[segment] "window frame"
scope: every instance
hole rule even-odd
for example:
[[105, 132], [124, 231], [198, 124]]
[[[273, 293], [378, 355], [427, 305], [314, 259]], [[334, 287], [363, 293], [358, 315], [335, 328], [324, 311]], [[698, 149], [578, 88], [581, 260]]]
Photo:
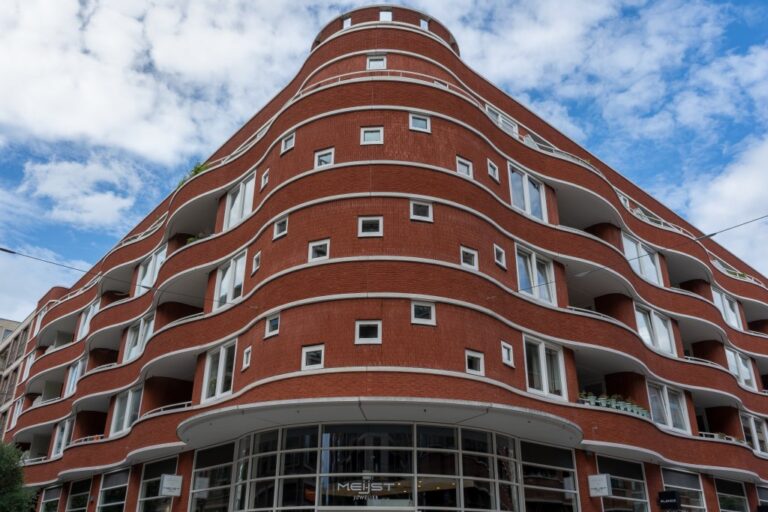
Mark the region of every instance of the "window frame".
[[[201, 403], [204, 403], [219, 399], [232, 394], [234, 387], [235, 362], [237, 349], [236, 348], [237, 339], [233, 339], [225, 342], [207, 351], [204, 370]], [[223, 389], [224, 385], [227, 362], [227, 353], [230, 348], [232, 349], [232, 375], [229, 389]], [[206, 396], [208, 391], [211, 374], [211, 367], [214, 354], [218, 355], [216, 371], [216, 382], [214, 391], [210, 396]]]
[[501, 247], [499, 245], [494, 243], [493, 246], [494, 262], [500, 267], [505, 270], [507, 269], [506, 251]]
[[[460, 266], [471, 269], [477, 271], [479, 270], [479, 254], [477, 250], [464, 246], [460, 246]], [[471, 255], [473, 259], [473, 264], [466, 263], [464, 260], [464, 255], [466, 254]]]
[[252, 347], [247, 345], [243, 351], [241, 367], [241, 371], [247, 370], [250, 366], [252, 354]]
[[[71, 396], [76, 390], [79, 379], [84, 375], [87, 362], [87, 357], [83, 357], [68, 366], [67, 378], [63, 388], [63, 397]], [[74, 380], [72, 375], [76, 375]]]
[[281, 140], [281, 150], [280, 155], [284, 154], [291, 150], [295, 147], [296, 136], [296, 132], [294, 131], [284, 136]]
[[[243, 250], [225, 263], [218, 267], [217, 273], [213, 307], [214, 311], [241, 301], [245, 294], [245, 270], [247, 251]], [[222, 286], [226, 284], [227, 290], [225, 299], [222, 303]], [[238, 278], [242, 276], [242, 281], [239, 283], [240, 291], [238, 296], [234, 295], [238, 286]], [[242, 275], [239, 275], [242, 268]], [[227, 279], [227, 284], [223, 281]], [[239, 264], [242, 260], [242, 265]]]
[[[383, 216], [358, 216], [358, 238], [368, 238], [383, 237], [384, 231], [384, 220]], [[378, 221], [378, 230], [375, 232], [367, 232], [363, 231], [363, 224], [367, 221]]]
[[[99, 492], [97, 498], [96, 512], [102, 512], [105, 507], [110, 506], [108, 507], [116, 506], [121, 504], [124, 509], [127, 502], [131, 476], [131, 467], [103, 474], [101, 480], [99, 487]], [[122, 502], [111, 502], [105, 505], [103, 502], [104, 491], [125, 487], [125, 493]], [[107, 477], [114, 474], [120, 473], [125, 471], [127, 475], [125, 484], [105, 488], [104, 483]]]
[[[431, 133], [431, 116], [410, 112], [409, 115], [409, 130], [414, 131], [425, 133]], [[426, 128], [422, 128], [414, 126], [414, 119], [421, 119], [426, 121]]]
[[[743, 411], [739, 411], [740, 422], [744, 439], [753, 451], [763, 454], [768, 454], [768, 424], [765, 418], [752, 414]], [[749, 426], [750, 432], [748, 437], [746, 428], [748, 426], [743, 423], [746, 418], [749, 422]], [[757, 434], [762, 430], [762, 444], [760, 441], [761, 437]], [[747, 440], [749, 438], [753, 439], [751, 443]]]
[[[314, 169], [320, 169], [330, 167], [335, 164], [335, 147], [331, 147], [329, 148], [322, 149], [314, 152], [314, 160], [313, 158], [314, 165]], [[320, 164], [319, 161], [320, 157], [326, 155], [330, 155], [330, 163]]]
[[[232, 187], [227, 193], [225, 201], [225, 212], [222, 230], [226, 231], [233, 228], [241, 223], [253, 210], [253, 206], [255, 194], [255, 182], [256, 176], [255, 172], [249, 174], [239, 182]], [[236, 218], [232, 218], [235, 205], [239, 210]], [[247, 204], [250, 196], [250, 204]], [[239, 205], [235, 204], [239, 200]]]
[[261, 191], [268, 185], [269, 181], [269, 177], [270, 169], [265, 169], [267, 170], [263, 171], [260, 179], [260, 188], [259, 190]]
[[[515, 368], [514, 357], [514, 347], [508, 342], [502, 340], [500, 341], [501, 353], [501, 359], [503, 364], [512, 368]], [[507, 353], [509, 354], [507, 357]]]
[[77, 328], [77, 335], [74, 341], [78, 341], [84, 339], [90, 332], [90, 323], [92, 319], [99, 310], [100, 303], [100, 299], [96, 299], [90, 303], [81, 311]]
[[[722, 317], [726, 324], [735, 329], [739, 330], [743, 330], [743, 324], [741, 316], [741, 312], [738, 301], [730, 295], [715, 286], [712, 287], [713, 301], [716, 307], [720, 312]], [[731, 314], [734, 323], [731, 320]]]
[[[423, 301], [419, 301], [413, 300], [410, 307], [411, 317], [411, 323], [417, 325], [436, 326], [436, 304], [433, 302]], [[425, 307], [429, 308], [430, 312], [430, 318], [426, 319], [416, 318], [416, 307]]]
[[[125, 348], [123, 353], [122, 362], [126, 363], [137, 359], [143, 352], [149, 339], [153, 335], [154, 331], [155, 313], [151, 312], [132, 324], [126, 329]], [[135, 338], [132, 339], [132, 332], [135, 332]], [[138, 347], [134, 352], [133, 347]]]
[[[285, 236], [288, 234], [288, 228], [289, 216], [285, 215], [274, 221], [273, 228], [273, 241]], [[284, 230], [281, 231], [278, 229], [281, 223], [285, 222], [284, 223]]]
[[393, 15], [392, 10], [388, 9], [380, 9], [379, 14], [379, 22], [392, 22], [393, 20]]
[[[746, 490], [743, 482], [715, 477], [714, 486], [720, 512], [741, 512], [734, 509], [727, 508], [723, 508], [720, 499], [721, 496], [736, 498], [744, 502], [745, 508], [742, 510], [749, 511], [749, 501], [747, 497]], [[717, 480], [737, 484], [741, 487], [742, 493], [741, 495], [737, 495], [720, 492], [717, 487]]]
[[252, 258], [252, 266], [251, 275], [255, 274], [260, 268], [261, 264], [261, 259], [262, 251], [257, 251]]
[[[456, 172], [460, 175], [470, 179], [474, 178], [473, 162], [469, 160], [458, 155], [456, 155]], [[467, 169], [466, 173], [461, 170], [463, 165]]]
[[[301, 355], [301, 370], [310, 370], [323, 369], [324, 367], [325, 359], [324, 354], [325, 348], [324, 344], [315, 344], [313, 345], [302, 346]], [[312, 352], [320, 352], [321, 363], [316, 364], [311, 365], [307, 363], [307, 355]]]
[[499, 168], [489, 157], [487, 160], [487, 166], [488, 174], [492, 179], [498, 183], [500, 183], [500, 177]]
[[[68, 488], [66, 505], [65, 506], [65, 512], [86, 512], [88, 507], [92, 488], [93, 479], [91, 477], [84, 479], [71, 481]], [[73, 493], [72, 490], [75, 485], [86, 480], [88, 480], [88, 491], [86, 492]], [[73, 497], [85, 496], [86, 503], [84, 507], [75, 506], [72, 502]]]
[[70, 446], [72, 439], [72, 435], [74, 423], [74, 417], [69, 417], [57, 423], [54, 429], [53, 441], [51, 451], [51, 458], [53, 458], [61, 456], [66, 447]]
[[[367, 126], [360, 128], [360, 145], [384, 145], [384, 126]], [[378, 140], [374, 141], [365, 141], [365, 133], [378, 133]]]
[[[313, 241], [308, 243], [308, 252], [307, 261], [310, 262], [322, 261], [330, 259], [330, 251], [331, 239], [329, 238]], [[313, 251], [316, 247], [320, 247], [324, 245], [326, 246], [326, 254], [322, 256], [313, 257]]]
[[[730, 347], [725, 346], [726, 359], [728, 372], [736, 379], [738, 383], [750, 389], [757, 390], [757, 381], [752, 363], [752, 358]], [[752, 384], [748, 383], [746, 377], [743, 373], [744, 368], [749, 373], [748, 377]]]
[[[485, 376], [485, 367], [484, 354], [485, 353], [470, 349], [465, 349], [464, 353], [465, 355], [465, 372], [472, 375], [481, 376]], [[480, 368], [481, 369], [477, 370], [470, 368], [470, 358], [478, 359]]]
[[[651, 419], [654, 423], [661, 428], [683, 433], [690, 434], [691, 430], [687, 399], [683, 390], [669, 386], [659, 382], [646, 380], [646, 390], [648, 397], [650, 409]], [[658, 422], [654, 416], [654, 408], [652, 402], [651, 386], [661, 389], [661, 397], [665, 415], [664, 422]], [[680, 408], [684, 425], [682, 429], [674, 426], [674, 422], [672, 416], [672, 407], [670, 397], [670, 391], [678, 394], [681, 397]]]
[[[699, 493], [702, 506], [681, 505], [682, 510], [698, 510], [705, 512], [706, 510], [706, 499], [702, 485], [701, 474], [699, 473], [661, 466], [660, 469], [663, 490], [675, 490], [694, 491]], [[665, 470], [670, 472], [683, 473], [691, 475], [695, 475], [698, 481], [698, 489], [674, 484], [670, 484], [665, 481], [664, 474]]]
[[[383, 327], [382, 320], [355, 320], [355, 345], [377, 345], [383, 343], [383, 333], [382, 331]], [[365, 325], [377, 325], [377, 337], [373, 338], [360, 338], [360, 327]]]
[[157, 496], [143, 497], [145, 485], [152, 482], [157, 481], [159, 482], [162, 477], [157, 477], [149, 479], [145, 479], [146, 471], [147, 466], [157, 463], [173, 459], [174, 461], [174, 474], [178, 473], [178, 457], [174, 455], [174, 456], [156, 460], [144, 462], [142, 466], [138, 495], [136, 499], [137, 503], [137, 512], [144, 512], [144, 503], [148, 502], [170, 500], [170, 509], [173, 510], [174, 496], [163, 496], [159, 495], [159, 487]]
[[[675, 337], [671, 319], [655, 310], [636, 303], [635, 304], [635, 318], [637, 325], [636, 333], [643, 341], [646, 346], [663, 353], [677, 356], [677, 350]], [[670, 350], [665, 350], [661, 345], [657, 322], [664, 324], [669, 338]], [[651, 340], [646, 340], [643, 336], [640, 330], [639, 315], [645, 315], [648, 320], [648, 333]]]
[[[265, 317], [265, 326], [264, 339], [278, 335], [280, 330], [281, 317], [280, 312], [276, 312]], [[277, 327], [274, 329], [272, 329], [272, 324], [275, 319], [277, 320]]]
[[[409, 219], [413, 221], [426, 222], [434, 223], [433, 205], [431, 202], [415, 200], [410, 200], [409, 207]], [[414, 214], [414, 206], [417, 205], [422, 206], [426, 206], [429, 212], [428, 216], [422, 216]]]
[[342, 19], [342, 30], [349, 29], [352, 25], [352, 20], [351, 16], [348, 16]]
[[[556, 306], [557, 304], [557, 290], [554, 271], [554, 265], [551, 259], [544, 257], [522, 245], [517, 245], [515, 255], [517, 278], [518, 292], [526, 295], [542, 302]], [[530, 289], [523, 289], [521, 285], [521, 280], [520, 263], [519, 258], [522, 253], [528, 259], [530, 272], [528, 276], [531, 285]], [[538, 263], [542, 263], [546, 266], [547, 281], [539, 284]], [[548, 290], [550, 299], [542, 298], [540, 290], [545, 288]]]
[[[622, 232], [622, 245], [624, 255], [635, 274], [647, 281], [659, 286], [663, 286], [663, 281], [661, 273], [660, 264], [657, 251], [645, 243], [623, 231]], [[654, 273], [655, 279], [651, 279], [646, 272], [647, 268], [643, 264], [644, 260], [651, 262], [654, 268]], [[628, 244], [631, 244], [633, 254], [628, 253]]]
[[[370, 54], [366, 56], [366, 70], [371, 71], [387, 70], [387, 54]], [[374, 62], [381, 62], [381, 68], [376, 64], [371, 65]]]
[[[167, 256], [167, 243], [164, 243], [149, 255], [139, 264], [138, 269], [137, 278], [134, 289], [134, 296], [139, 296], [144, 294], [154, 287], [159, 273], [160, 268], [164, 262]], [[151, 275], [151, 279], [145, 283], [144, 280]]]
[[419, 26], [422, 30], [429, 31], [429, 19], [421, 18], [420, 18], [419, 22]]
[[[513, 209], [522, 213], [527, 216], [541, 220], [543, 222], [548, 222], [548, 213], [545, 184], [540, 180], [531, 176], [530, 174], [511, 162], [507, 162], [510, 196], [509, 203]], [[533, 213], [533, 203], [531, 197], [531, 182], [539, 186], [539, 199], [541, 206], [541, 218]], [[516, 195], [513, 186], [517, 182], [511, 178], [512, 174], [517, 174], [521, 176], [523, 206], [515, 204], [515, 199]]]
[[[563, 347], [543, 340], [527, 336], [523, 336], [523, 342], [526, 382], [526, 387], [527, 391], [539, 395], [566, 401], [568, 400], [568, 386]], [[538, 370], [541, 377], [542, 389], [538, 389], [532, 386], [529, 379], [528, 356], [529, 344], [536, 346], [539, 366]], [[550, 388], [550, 382], [551, 378], [549, 368], [547, 364], [546, 353], [547, 348], [557, 353], [558, 365], [560, 381], [560, 386], [562, 394], [555, 393]]]
[[[120, 435], [130, 431], [132, 427], [141, 417], [141, 406], [143, 398], [143, 386], [140, 385], [121, 392], [116, 395], [112, 412], [109, 437]], [[126, 396], [124, 411], [122, 415], [123, 417], [122, 425], [117, 425], [118, 413], [118, 402], [122, 396]], [[137, 413], [136, 419], [130, 421], [131, 413], [135, 406]], [[138, 396], [138, 403], [135, 402]]]

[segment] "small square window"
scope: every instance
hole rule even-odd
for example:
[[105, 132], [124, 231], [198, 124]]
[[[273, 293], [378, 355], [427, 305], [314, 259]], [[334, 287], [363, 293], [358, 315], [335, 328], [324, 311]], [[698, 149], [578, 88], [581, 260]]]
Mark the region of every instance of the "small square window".
[[265, 323], [265, 338], [279, 334], [280, 318], [280, 314], [278, 313], [267, 317]]
[[478, 375], [484, 375], [484, 355], [483, 353], [470, 350], [465, 350], [465, 358], [466, 364], [465, 368], [467, 373]]
[[383, 217], [377, 216], [379, 217], [358, 217], [358, 237], [379, 237], [383, 236]]
[[475, 250], [461, 246], [460, 251], [460, 262], [462, 266], [476, 270], [478, 270], [478, 252]]
[[431, 132], [431, 120], [429, 116], [420, 115], [411, 113], [409, 116], [409, 127], [411, 130], [424, 132], [429, 133]]
[[362, 127], [360, 134], [360, 145], [376, 145], [383, 144], [383, 127]]
[[309, 243], [308, 252], [308, 261], [312, 261], [325, 260], [329, 258], [330, 246], [330, 239], [321, 240]]
[[436, 321], [435, 304], [427, 302], [417, 302], [413, 301], [411, 305], [411, 321], [413, 324], [428, 325], [436, 326]]
[[382, 344], [382, 339], [381, 330], [382, 324], [381, 320], [364, 320], [362, 321], [356, 321], [355, 326], [355, 344]]
[[302, 357], [301, 370], [320, 369], [324, 367], [324, 344], [316, 345], [302, 347]]
[[489, 159], [487, 160], [488, 172], [489, 176], [497, 182], [499, 182], [499, 169], [497, 165], [492, 161]]
[[504, 341], [501, 341], [501, 351], [502, 361], [506, 366], [514, 367], [514, 354], [512, 345]]
[[392, 11], [388, 10], [381, 10], [380, 12], [379, 21], [384, 22], [391, 22], [392, 20]]
[[367, 57], [367, 63], [366, 70], [382, 70], [386, 69], [387, 65], [386, 55], [372, 55]]
[[331, 165], [334, 163], [334, 148], [329, 148], [331, 149], [327, 149], [315, 152], [315, 168], [318, 168]]
[[286, 235], [288, 230], [288, 216], [280, 218], [276, 221], [274, 225], [273, 240], [281, 237]]
[[456, 168], [458, 173], [467, 177], [472, 178], [473, 176], [473, 166], [472, 162], [458, 156], [456, 158]]
[[262, 173], [260, 185], [260, 190], [262, 190], [268, 185], [269, 179], [269, 168]]
[[430, 203], [414, 201], [411, 201], [410, 206], [410, 220], [433, 222], [433, 215], [432, 204]]
[[507, 269], [506, 258], [506, 254], [504, 250], [500, 247], [494, 243], [493, 247], [494, 253], [494, 259], [497, 265], [506, 270]]
[[251, 273], [253, 274], [259, 270], [261, 262], [261, 251], [259, 251], [253, 256], [252, 261], [252, 271]]
[[420, 19], [419, 24], [420, 28], [424, 30], [429, 30], [429, 21], [426, 19], [422, 19], [424, 18]]
[[281, 150], [281, 154], [286, 152], [290, 150], [294, 147], [295, 143], [295, 133], [291, 133], [282, 139]]
[[252, 350], [252, 347], [248, 346], [250, 347], [245, 348], [243, 352], [242, 369], [243, 370], [247, 369], [250, 366]]
[[347, 17], [343, 19], [343, 29], [347, 29], [351, 27], [352, 25], [352, 21], [351, 17]]

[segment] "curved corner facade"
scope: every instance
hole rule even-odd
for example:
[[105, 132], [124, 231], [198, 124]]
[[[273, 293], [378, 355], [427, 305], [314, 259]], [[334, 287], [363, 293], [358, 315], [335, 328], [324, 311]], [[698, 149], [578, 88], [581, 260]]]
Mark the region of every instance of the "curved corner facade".
[[26, 485], [39, 490], [37, 510], [77, 511], [388, 510], [503, 510], [525, 511], [660, 510], [659, 496], [678, 499], [685, 510], [746, 511], [768, 503], [768, 402], [763, 385], [768, 371], [768, 290], [761, 276], [466, 66], [448, 29], [424, 14], [400, 7], [366, 7], [341, 16], [322, 29], [297, 76], [80, 280], [70, 289], [55, 288], [42, 298], [32, 320], [3, 437], [24, 449]]

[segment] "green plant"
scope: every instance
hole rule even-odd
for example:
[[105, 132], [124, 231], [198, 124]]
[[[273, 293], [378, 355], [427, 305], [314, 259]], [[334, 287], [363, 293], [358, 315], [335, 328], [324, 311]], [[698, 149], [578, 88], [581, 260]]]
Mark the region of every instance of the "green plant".
[[198, 162], [180, 181], [177, 187], [181, 187], [184, 183], [193, 177], [207, 170], [208, 167], [206, 163]]
[[0, 443], [0, 512], [19, 512], [32, 509], [34, 496], [30, 490], [23, 487], [23, 475], [20, 463], [22, 454], [18, 448], [13, 445], [4, 443]]

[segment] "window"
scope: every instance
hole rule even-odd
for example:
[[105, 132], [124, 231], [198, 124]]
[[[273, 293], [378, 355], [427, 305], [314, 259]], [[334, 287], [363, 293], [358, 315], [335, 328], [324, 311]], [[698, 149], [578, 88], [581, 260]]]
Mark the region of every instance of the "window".
[[715, 484], [720, 512], [748, 512], [748, 505], [745, 491], [742, 483], [715, 478]]
[[13, 409], [7, 429], [8, 430], [13, 429], [16, 425], [18, 418], [22, 411], [23, 407], [23, 397], [18, 399], [17, 399], [14, 405]]
[[372, 145], [383, 144], [383, 127], [362, 127], [360, 133], [360, 145]]
[[409, 126], [410, 130], [431, 133], [431, 120], [429, 116], [422, 115], [411, 113], [409, 116]]
[[144, 464], [140, 490], [139, 495], [139, 512], [153, 512], [170, 511], [172, 504], [172, 497], [160, 495], [160, 481], [163, 474], [168, 474], [172, 475], [176, 473], [177, 462], [175, 457], [151, 463]]
[[208, 352], [206, 358], [206, 365], [204, 375], [203, 401], [220, 397], [225, 395], [231, 393], [233, 385], [233, 374], [235, 355], [235, 342], [231, 341], [213, 349]]
[[343, 19], [343, 24], [342, 28], [345, 29], [347, 29], [351, 27], [352, 25], [352, 21], [351, 17], [347, 17]]
[[320, 369], [324, 367], [324, 344], [315, 345], [302, 347], [302, 357], [301, 370]]
[[273, 240], [281, 237], [287, 234], [288, 230], [288, 217], [284, 216], [276, 221], [274, 225], [273, 232]]
[[381, 70], [386, 69], [386, 55], [371, 55], [367, 57], [367, 63], [366, 70]]
[[681, 431], [689, 432], [686, 401], [683, 392], [664, 385], [648, 382], [648, 390], [652, 420], [659, 425]]
[[499, 245], [494, 244], [493, 246], [494, 260], [497, 265], [506, 270], [507, 266], [506, 261], [506, 254], [504, 250]]
[[386, 10], [381, 10], [379, 14], [379, 21], [384, 22], [391, 22], [392, 20], [392, 11]]
[[40, 512], [57, 512], [59, 505], [59, 500], [62, 488], [61, 486], [44, 489], [42, 494]]
[[662, 477], [665, 491], [676, 491], [680, 499], [681, 508], [686, 511], [691, 511], [695, 510], [704, 512], [706, 508], [700, 479], [698, 474], [669, 469], [667, 468], [662, 468]]
[[501, 341], [501, 355], [502, 361], [506, 366], [514, 367], [514, 354], [512, 345], [505, 341]]
[[[32, 334], [34, 337], [39, 331], [41, 326], [42, 320], [48, 309], [48, 304], [46, 304], [39, 312], [36, 318]], [[14, 331], [0, 329], [0, 334], [3, 334], [0, 337], [0, 341], [5, 339]]]
[[419, 24], [420, 28], [424, 30], [429, 30], [429, 21], [426, 19], [422, 19], [424, 18], [420, 19]]
[[262, 190], [268, 185], [269, 181], [269, 168], [262, 173], [260, 184], [260, 190]]
[[123, 358], [123, 362], [131, 361], [140, 355], [143, 351], [149, 338], [152, 334], [154, 325], [154, 313], [144, 317], [138, 322], [129, 327], [126, 339], [126, 346]]
[[167, 246], [164, 244], [140, 264], [139, 268], [137, 281], [134, 295], [139, 296], [152, 288], [157, 278], [161, 266], [165, 259]]
[[536, 511], [557, 510], [561, 512], [576, 512], [578, 508], [578, 483], [575, 473], [572, 451], [551, 446], [525, 442], [520, 443], [522, 466], [522, 481], [524, 485], [524, 494], [525, 508], [520, 510]]
[[460, 262], [461, 266], [462, 266], [476, 270], [478, 270], [478, 251], [465, 247], [461, 246], [460, 249]]
[[249, 368], [251, 360], [252, 351], [252, 347], [249, 346], [244, 349], [243, 353], [242, 366], [241, 370], [245, 370], [245, 369]]
[[528, 390], [531, 391], [561, 398], [566, 398], [565, 385], [565, 372], [563, 355], [561, 347], [537, 340], [526, 338], [524, 343], [525, 353], [527, 384]]
[[129, 470], [125, 470], [103, 475], [98, 504], [98, 512], [123, 512], [126, 499], [129, 477]]
[[24, 368], [21, 379], [22, 382], [28, 378], [31, 368], [32, 364], [34, 363], [35, 357], [35, 351], [33, 351], [28, 354], [24, 363]]
[[255, 174], [251, 174], [240, 183], [234, 186], [227, 195], [225, 217], [223, 229], [226, 230], [239, 224], [253, 209], [255, 178]]
[[622, 237], [624, 249], [624, 253], [634, 271], [646, 279], [657, 285], [661, 283], [660, 273], [659, 273], [656, 253], [648, 246], [623, 233]]
[[253, 274], [259, 270], [261, 263], [261, 251], [259, 251], [253, 256], [252, 261], [252, 271], [251, 273]]
[[758, 504], [761, 505], [768, 505], [768, 488], [764, 487], [757, 486], [756, 488], [758, 496]]
[[71, 395], [75, 391], [77, 382], [84, 372], [87, 364], [87, 358], [82, 358], [69, 366], [66, 384], [64, 390], [64, 397]]
[[82, 312], [80, 315], [79, 320], [77, 336], [77, 341], [83, 338], [89, 333], [90, 327], [90, 322], [95, 314], [98, 312], [99, 306], [99, 300], [97, 300], [88, 305]]
[[494, 181], [499, 182], [500, 181], [499, 172], [498, 166], [492, 161], [488, 158], [487, 163], [488, 174]]
[[518, 137], [518, 124], [511, 118], [490, 105], [486, 105], [486, 112], [493, 122], [499, 126], [502, 130], [516, 138]]
[[60, 422], [56, 426], [54, 434], [54, 442], [51, 457], [57, 457], [61, 455], [64, 449], [70, 444], [71, 440], [73, 421], [72, 417]]
[[329, 166], [334, 163], [334, 148], [327, 149], [315, 152], [315, 168], [319, 168]]
[[467, 349], [465, 352], [465, 372], [476, 375], [484, 375], [484, 353], [474, 351]]
[[292, 149], [295, 145], [295, 132], [284, 137], [281, 142], [281, 154], [286, 152]]
[[233, 474], [234, 442], [202, 450], [198, 450], [195, 454], [194, 470], [191, 480], [191, 501], [190, 511], [229, 511], [230, 499], [230, 486]]
[[413, 301], [411, 304], [411, 323], [415, 324], [436, 326], [436, 321], [435, 304], [428, 302], [421, 302]]
[[245, 274], [245, 252], [243, 252], [219, 268], [217, 276], [216, 291], [216, 302], [214, 305], [214, 309], [220, 308], [242, 296]]
[[365, 320], [361, 321], [356, 321], [355, 326], [355, 344], [382, 344], [382, 337], [381, 332], [382, 324], [381, 320]]
[[276, 313], [267, 317], [265, 321], [265, 338], [279, 334], [280, 318], [280, 314]]
[[712, 288], [715, 305], [720, 311], [727, 324], [737, 329], [743, 329], [737, 302], [730, 296], [715, 288]]
[[768, 446], [767, 442], [768, 436], [768, 430], [766, 430], [766, 421], [762, 418], [748, 414], [742, 413], [740, 416], [744, 438], [747, 443], [753, 450], [764, 453], [768, 453]]
[[430, 203], [415, 201], [410, 201], [410, 219], [412, 220], [428, 222], [433, 222], [433, 211], [432, 204]]
[[69, 489], [66, 512], [86, 512], [90, 496], [91, 480], [90, 478], [83, 480], [72, 482]]
[[517, 259], [518, 287], [519, 291], [551, 304], [555, 304], [554, 283], [552, 265], [550, 261], [544, 259], [537, 254], [524, 249], [517, 249]]
[[473, 166], [472, 162], [465, 159], [457, 155], [456, 160], [456, 169], [458, 173], [467, 177], [472, 178], [473, 176]]
[[510, 186], [511, 202], [512, 206], [524, 212], [525, 213], [541, 220], [546, 220], [545, 199], [545, 190], [543, 185], [526, 173], [509, 163], [508, 168]]
[[140, 404], [142, 391], [142, 387], [137, 387], [119, 394], [116, 396], [111, 427], [111, 435], [115, 435], [126, 431], [135, 423], [139, 416]]
[[756, 383], [754, 378], [751, 360], [749, 357], [734, 350], [726, 347], [725, 349], [729, 372], [735, 376], [739, 383], [752, 389], [756, 389]]
[[676, 354], [675, 344], [670, 322], [669, 318], [654, 311], [635, 306], [638, 333], [646, 345], [667, 353], [674, 355]]
[[317, 241], [314, 242], [310, 242], [308, 246], [308, 260], [309, 262], [329, 259], [330, 243], [330, 239], [326, 239]]
[[602, 498], [603, 510], [607, 511], [630, 510], [637, 512], [645, 512], [649, 510], [643, 469], [641, 464], [606, 457], [598, 456], [597, 460], [599, 473], [610, 474], [611, 486], [611, 496]]
[[358, 217], [358, 237], [379, 237], [383, 236], [383, 217], [379, 216], [375, 217]]

